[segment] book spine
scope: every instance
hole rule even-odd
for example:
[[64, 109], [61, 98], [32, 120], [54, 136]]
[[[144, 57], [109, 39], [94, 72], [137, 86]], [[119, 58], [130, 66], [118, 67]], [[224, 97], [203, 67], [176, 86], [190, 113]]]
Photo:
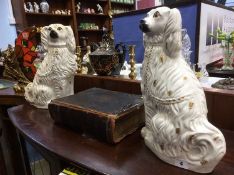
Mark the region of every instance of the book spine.
[[[113, 132], [113, 126], [111, 126], [111, 122], [112, 124], [110, 117], [106, 116], [102, 114], [94, 113], [89, 112], [69, 106], [64, 106], [60, 104], [56, 104], [56, 102], [53, 102], [49, 104], [49, 109], [52, 119], [54, 119], [55, 123], [58, 124], [66, 126], [71, 129], [80, 132], [81, 134], [84, 133], [87, 135], [89, 135], [98, 139], [106, 142], [113, 143], [113, 136], [112, 138]], [[62, 116], [66, 116], [67, 117], [62, 117]]]

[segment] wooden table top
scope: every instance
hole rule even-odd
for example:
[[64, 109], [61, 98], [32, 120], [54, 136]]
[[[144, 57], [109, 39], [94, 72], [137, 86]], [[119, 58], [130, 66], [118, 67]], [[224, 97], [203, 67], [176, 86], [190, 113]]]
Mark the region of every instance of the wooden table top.
[[20, 94], [16, 93], [15, 92], [13, 89], [14, 88], [6, 88], [8, 89], [4, 89], [0, 90], [0, 105], [18, 105], [24, 103], [26, 101], [24, 97], [24, 94]]
[[[83, 136], [66, 128], [55, 125], [50, 117], [48, 110], [37, 109], [37, 108], [25, 104], [11, 108], [8, 111], [10, 118], [15, 126], [25, 138], [33, 142], [58, 156], [62, 159], [71, 162], [99, 173], [115, 175], [161, 175], [195, 175], [196, 173], [181, 169], [165, 163], [156, 157], [145, 145], [143, 140], [140, 135], [139, 130], [126, 138], [117, 145], [109, 145], [98, 141], [94, 139]], [[215, 169], [212, 175], [234, 175], [234, 132], [227, 131], [223, 131], [227, 144], [227, 152], [225, 156]]]

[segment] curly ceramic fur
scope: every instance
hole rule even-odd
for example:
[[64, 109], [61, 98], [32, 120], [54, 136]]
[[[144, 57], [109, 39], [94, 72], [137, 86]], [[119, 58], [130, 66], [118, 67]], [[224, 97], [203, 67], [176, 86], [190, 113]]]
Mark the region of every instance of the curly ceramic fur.
[[176, 9], [170, 9], [166, 7], [161, 7], [151, 10], [148, 14], [141, 22], [140, 27], [144, 33], [144, 39], [145, 53], [143, 65], [143, 73], [141, 86], [144, 100], [146, 116], [146, 124], [142, 131], [142, 135], [147, 146], [161, 159], [170, 164], [197, 172], [202, 173], [206, 173], [211, 172], [225, 154], [226, 150], [226, 145], [224, 137], [220, 131], [214, 126], [207, 121], [207, 108], [206, 101], [203, 89], [193, 72], [184, 60], [181, 53], [181, 17], [180, 12]]
[[75, 41], [73, 32], [70, 26], [64, 26], [60, 24], [51, 24], [51, 25], [44, 27], [41, 32], [41, 38], [42, 44], [47, 52], [47, 53], [36, 74], [32, 83], [28, 84], [25, 88], [25, 99], [35, 106], [41, 108], [47, 108], [50, 101], [56, 98], [72, 95], [74, 92], [73, 83], [74, 85], [74, 76], [77, 69], [76, 57], [75, 52]]

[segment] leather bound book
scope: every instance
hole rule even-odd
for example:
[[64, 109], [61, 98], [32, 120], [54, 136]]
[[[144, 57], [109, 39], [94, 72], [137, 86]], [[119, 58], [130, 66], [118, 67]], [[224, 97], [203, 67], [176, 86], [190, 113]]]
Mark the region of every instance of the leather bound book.
[[143, 100], [140, 95], [131, 94], [120, 92], [113, 91], [97, 88], [91, 88], [73, 95], [53, 100], [49, 105], [49, 109], [50, 113], [56, 124], [64, 125], [72, 129], [90, 136], [109, 143], [117, 143], [126, 136], [132, 133], [140, 127], [144, 125], [144, 111]]

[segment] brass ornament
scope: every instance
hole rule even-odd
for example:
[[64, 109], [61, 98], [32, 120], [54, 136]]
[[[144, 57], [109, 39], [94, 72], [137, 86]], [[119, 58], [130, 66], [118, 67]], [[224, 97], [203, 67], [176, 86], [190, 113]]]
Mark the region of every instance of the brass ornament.
[[135, 79], [136, 78], [135, 67], [135, 45], [129, 45], [129, 59], [130, 57], [129, 63], [131, 67], [130, 70], [131, 71], [129, 75], [130, 80], [131, 79]]
[[77, 73], [81, 74], [82, 72], [82, 62], [83, 62], [81, 54], [81, 46], [77, 46], [76, 49], [77, 63], [77, 68], [78, 66]]
[[14, 47], [10, 45], [8, 45], [8, 47], [5, 51], [1, 52], [1, 56], [4, 57], [4, 61], [3, 62], [4, 68], [3, 77], [10, 80], [14, 80], [18, 82], [18, 84], [14, 86], [14, 88], [15, 92], [19, 93], [20, 92], [24, 92], [24, 87], [30, 82], [26, 77], [22, 71], [17, 60], [15, 57]]

